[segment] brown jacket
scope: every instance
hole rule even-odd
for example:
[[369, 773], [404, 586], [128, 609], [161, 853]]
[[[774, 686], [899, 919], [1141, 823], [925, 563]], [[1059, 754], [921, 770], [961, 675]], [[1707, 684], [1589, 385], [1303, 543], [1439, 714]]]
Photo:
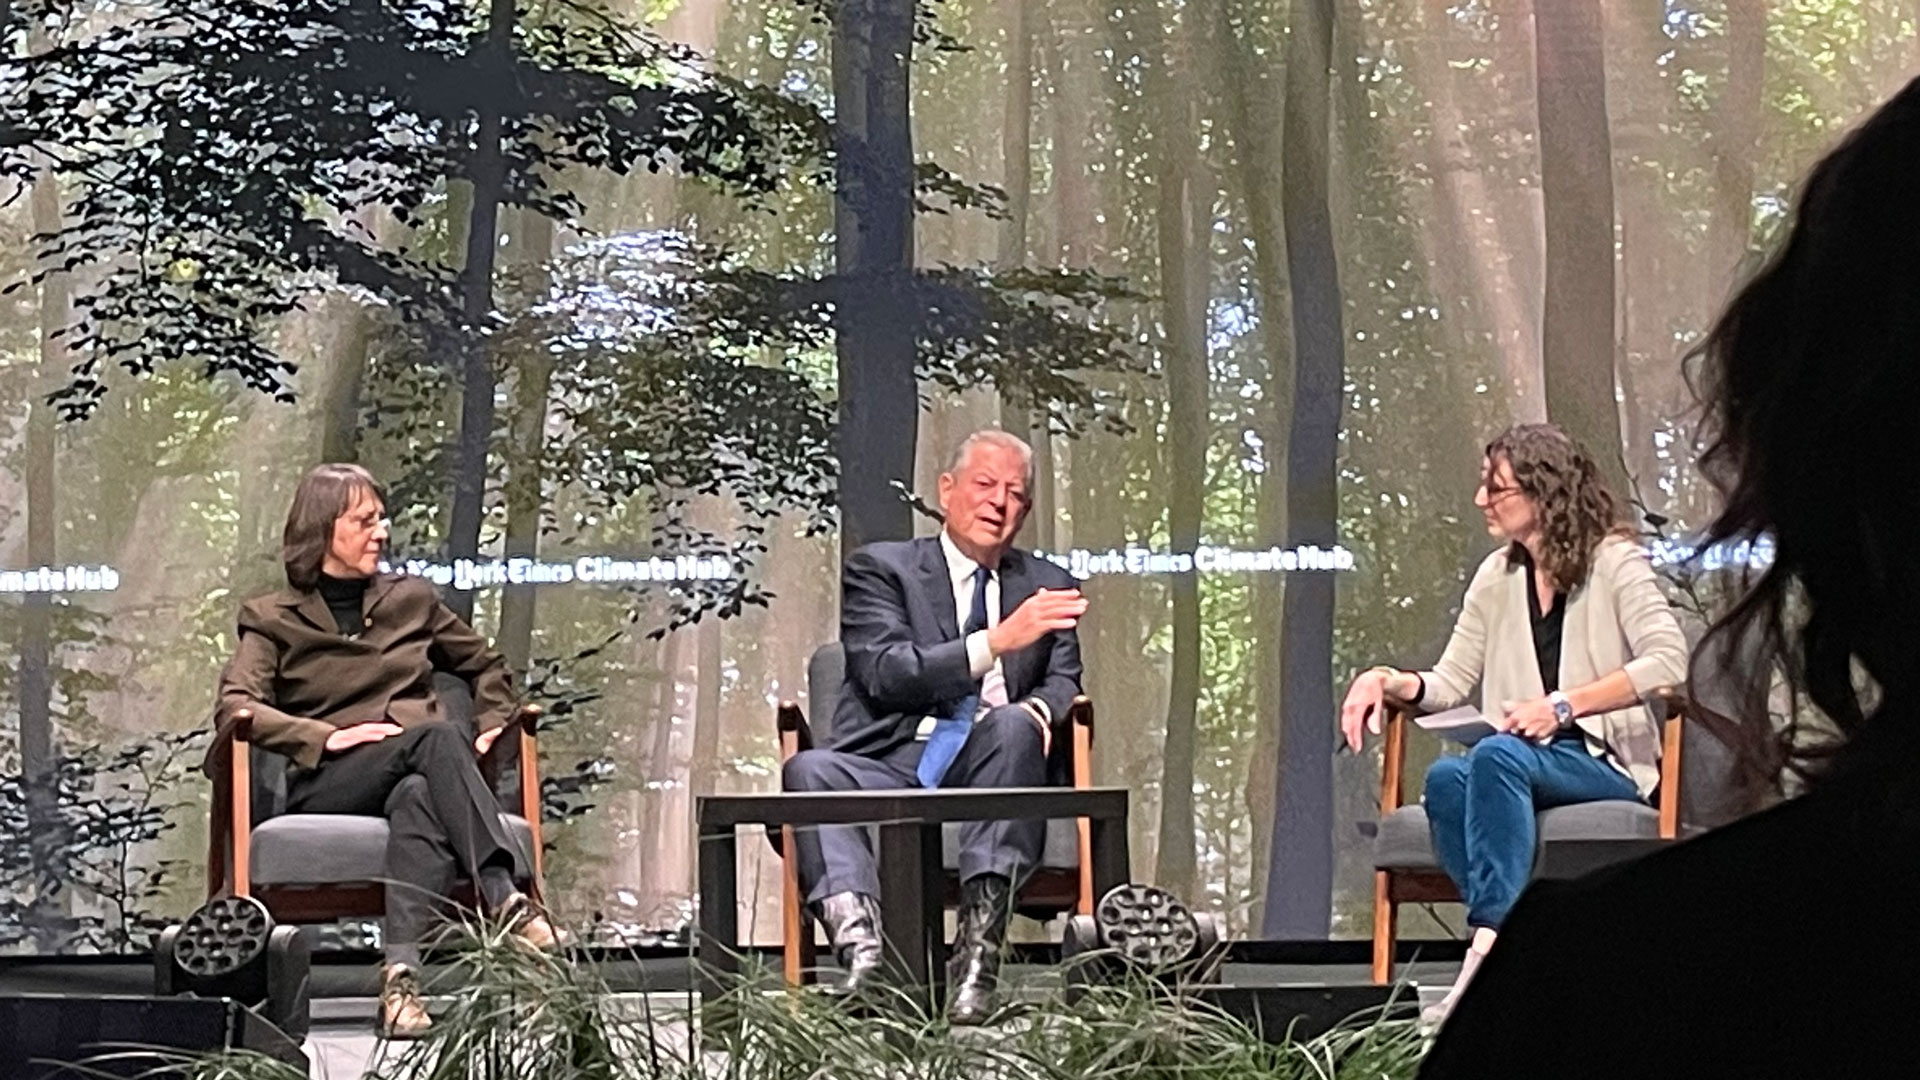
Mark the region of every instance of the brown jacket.
[[[431, 684], [436, 670], [464, 678], [473, 688], [476, 727], [483, 732], [504, 725], [515, 707], [506, 661], [488, 642], [440, 602], [433, 586], [422, 578], [382, 574], [370, 582], [363, 601], [364, 632], [355, 639], [344, 638], [319, 592], [287, 590], [250, 600], [240, 608], [237, 648], [221, 675], [215, 721], [223, 735], [239, 709], [253, 712], [252, 739], [260, 746], [283, 754], [304, 768], [319, 764], [327, 737], [338, 727], [385, 720], [407, 728], [439, 719], [441, 710]], [[217, 779], [223, 764], [210, 752], [202, 770]]]

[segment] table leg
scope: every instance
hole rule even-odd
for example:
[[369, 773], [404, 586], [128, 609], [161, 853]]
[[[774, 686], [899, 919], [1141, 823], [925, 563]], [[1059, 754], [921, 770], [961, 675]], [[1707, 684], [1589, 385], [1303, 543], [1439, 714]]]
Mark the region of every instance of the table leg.
[[1125, 817], [1115, 818], [1096, 818], [1091, 821], [1090, 836], [1091, 857], [1093, 864], [1094, 894], [1096, 902], [1110, 890], [1129, 881], [1130, 875], [1127, 823]]
[[[919, 821], [885, 822], [878, 827], [878, 867], [880, 880], [883, 940], [889, 967], [898, 986], [917, 988], [929, 986], [930, 969], [929, 928], [926, 920], [927, 898], [925, 865], [927, 828]], [[938, 863], [937, 829], [933, 857]], [[933, 903], [938, 903], [937, 891]]]
[[943, 994], [946, 981], [946, 967], [949, 949], [945, 935], [944, 900], [945, 872], [943, 858], [943, 825], [935, 823], [921, 825], [921, 883], [922, 897], [921, 920], [927, 947], [929, 966], [928, 985]]
[[713, 828], [701, 824], [698, 845], [698, 870], [700, 886], [698, 909], [699, 934], [695, 980], [705, 1002], [724, 994], [731, 976], [738, 971], [737, 848], [735, 829], [731, 826]]

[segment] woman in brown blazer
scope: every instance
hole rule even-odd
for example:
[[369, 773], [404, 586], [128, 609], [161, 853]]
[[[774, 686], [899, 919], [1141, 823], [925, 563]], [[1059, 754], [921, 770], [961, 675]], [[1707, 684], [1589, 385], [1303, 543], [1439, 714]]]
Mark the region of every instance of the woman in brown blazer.
[[[382, 489], [365, 468], [327, 463], [308, 472], [295, 492], [283, 535], [283, 559], [290, 588], [248, 601], [240, 610], [237, 647], [220, 678], [218, 720], [225, 726], [242, 710], [251, 712], [254, 742], [289, 757], [288, 812], [382, 815], [390, 820], [381, 1027], [390, 1037], [418, 1036], [431, 1024], [418, 991], [419, 945], [458, 876], [472, 880], [486, 909], [509, 920], [520, 938], [541, 948], [555, 945], [555, 931], [514, 883], [515, 842], [500, 821], [498, 804], [477, 766], [515, 707], [504, 657], [440, 602], [432, 585], [422, 579], [377, 572], [388, 530]], [[478, 738], [471, 742], [444, 714], [431, 687], [436, 670], [458, 675], [472, 685]]]

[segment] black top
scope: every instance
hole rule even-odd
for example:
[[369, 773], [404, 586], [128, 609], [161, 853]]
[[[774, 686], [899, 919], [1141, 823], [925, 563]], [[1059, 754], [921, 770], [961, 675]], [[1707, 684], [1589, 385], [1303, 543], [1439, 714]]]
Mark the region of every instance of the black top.
[[335, 620], [340, 633], [350, 638], [358, 636], [364, 630], [363, 603], [369, 580], [364, 578], [342, 579], [323, 574], [319, 578], [318, 590]]
[[[1889, 784], [1869, 778], [1862, 784], [1834, 782], [1802, 798], [1626, 865], [1571, 882], [1537, 882], [1520, 899], [1489, 956], [1446, 1024], [1419, 1074], [1422, 1080], [1637, 1078], [1911, 1077], [1916, 1069], [1909, 1035], [1920, 956], [1920, 928], [1910, 916], [1920, 905], [1920, 825], [1913, 810], [1893, 811], [1873, 796]], [[1891, 782], [1915, 787], [1920, 754], [1896, 759], [1908, 775]]]
[[1519, 562], [1525, 567], [1527, 575], [1527, 594], [1532, 636], [1544, 691], [1548, 695], [1560, 689], [1558, 682], [1566, 604], [1565, 594], [1555, 590], [1549, 610], [1542, 612], [1534, 577], [1535, 569], [1530, 555], [1524, 547], [1516, 544]]

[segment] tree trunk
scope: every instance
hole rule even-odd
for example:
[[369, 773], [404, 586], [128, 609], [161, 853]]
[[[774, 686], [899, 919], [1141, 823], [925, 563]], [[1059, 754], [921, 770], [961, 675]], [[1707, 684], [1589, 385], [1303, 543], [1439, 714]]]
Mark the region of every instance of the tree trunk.
[[913, 482], [918, 410], [915, 364], [916, 320], [914, 307], [907, 299], [913, 263], [913, 168], [909, 84], [914, 12], [914, 0], [845, 0], [833, 8], [832, 78], [835, 103], [836, 181], [835, 203], [836, 265], [842, 288], [836, 311], [839, 495], [842, 552], [847, 553], [871, 541], [911, 537], [913, 515], [891, 484]]
[[[501, 143], [503, 121], [498, 105], [486, 100], [484, 87], [479, 100], [475, 148], [469, 175], [471, 199], [462, 282], [463, 325], [459, 334], [462, 382], [461, 418], [453, 470], [453, 491], [448, 540], [448, 559], [477, 559], [483, 516], [488, 453], [493, 425], [495, 384], [488, 341], [483, 331], [493, 307], [493, 282], [499, 210], [504, 195], [505, 165]], [[511, 58], [513, 32], [517, 16], [514, 0], [491, 0], [486, 49], [504, 71]], [[447, 597], [448, 606], [463, 618], [472, 621], [474, 591], [453, 589]]]
[[1643, 490], [1654, 491], [1663, 462], [1653, 432], [1675, 414], [1662, 395], [1662, 384], [1679, 382], [1673, 344], [1675, 327], [1693, 322], [1683, 312], [1694, 291], [1667, 287], [1661, 283], [1691, 280], [1699, 275], [1690, 263], [1682, 263], [1685, 245], [1675, 245], [1668, 196], [1670, 170], [1704, 169], [1708, 160], [1689, 161], [1691, 147], [1672, 145], [1672, 93], [1660, 61], [1673, 47], [1664, 27], [1665, 0], [1604, 0], [1603, 15], [1607, 26], [1620, 28], [1608, 41], [1612, 62], [1607, 78], [1612, 158], [1616, 161], [1614, 203], [1618, 223], [1617, 328], [1614, 370], [1619, 388], [1623, 455], [1628, 476]]
[[1535, 0], [1536, 72], [1545, 235], [1545, 295], [1542, 338], [1548, 416], [1591, 452], [1609, 484], [1624, 495], [1630, 492], [1622, 460], [1623, 447], [1614, 368], [1615, 316], [1614, 197], [1605, 80], [1603, 28], [1598, 0]]
[[336, 295], [323, 301], [341, 324], [332, 343], [333, 362], [328, 367], [321, 410], [321, 440], [320, 457], [323, 462], [353, 462], [358, 459], [360, 416], [364, 379], [377, 316], [349, 298]]
[[723, 621], [710, 613], [698, 623], [696, 629], [696, 684], [694, 730], [689, 769], [691, 792], [696, 797], [714, 793], [718, 788], [722, 711], [722, 689], [724, 673], [723, 638]]
[[641, 844], [651, 848], [652, 857], [643, 864], [654, 871], [640, 884], [655, 896], [655, 908], [663, 906], [675, 896], [684, 894], [689, 883], [670, 879], [658, 871], [674, 861], [676, 847], [684, 841], [684, 831], [672, 820], [667, 808], [672, 799], [675, 764], [672, 749], [675, 723], [678, 713], [678, 687], [684, 655], [684, 635], [672, 632], [660, 644], [656, 653], [660, 664], [653, 704], [654, 719], [645, 771], [647, 786], [643, 802], [644, 810], [639, 835]]
[[[1027, 264], [1032, 187], [1033, 47], [1033, 13], [1030, 0], [1008, 0], [1007, 57], [1008, 89], [1002, 133], [1003, 176], [1007, 215], [1000, 225], [997, 265], [1000, 270], [1015, 270]], [[1017, 542], [1024, 548], [1054, 549], [1054, 482], [1051, 443], [1047, 427], [1047, 402], [1030, 402], [1003, 392], [1000, 399], [1001, 427], [1029, 441], [1034, 451], [1032, 510]]]
[[1466, 329], [1489, 334], [1515, 422], [1537, 422], [1547, 416], [1542, 386], [1539, 312], [1519, 283], [1526, 270], [1517, 256], [1502, 239], [1499, 226], [1506, 199], [1487, 184], [1486, 162], [1476, 160], [1464, 141], [1465, 114], [1459, 102], [1458, 77], [1446, 48], [1453, 19], [1447, 0], [1425, 0], [1427, 44], [1407, 50], [1409, 73], [1430, 102], [1429, 140], [1424, 158], [1433, 183], [1433, 217], [1418, 230], [1427, 255], [1436, 295], [1450, 318], [1460, 318], [1465, 300], [1473, 317]]
[[[56, 952], [63, 932], [61, 914], [66, 839], [59, 821], [56, 751], [52, 720], [51, 593], [27, 593], [22, 599], [18, 706], [22, 780], [35, 885], [25, 927], [39, 952]], [[35, 392], [29, 402], [25, 446], [27, 533], [26, 568], [56, 565], [55, 412], [40, 393], [57, 385], [66, 370], [66, 349], [58, 334], [66, 328], [69, 316], [69, 289], [64, 275], [49, 273], [41, 285], [39, 320], [40, 353]], [[30, 197], [34, 233], [53, 234], [63, 226], [57, 180], [44, 173], [33, 181]]]
[[[1266, 357], [1260, 432], [1263, 469], [1257, 484], [1256, 546], [1278, 540], [1286, 531], [1287, 434], [1292, 406], [1294, 374], [1282, 204], [1281, 157], [1276, 144], [1284, 128], [1278, 106], [1281, 96], [1233, 26], [1224, 18], [1214, 34], [1238, 168], [1238, 180], [1252, 244], [1259, 340]], [[1253, 632], [1260, 644], [1253, 654], [1256, 718], [1255, 737], [1247, 759], [1243, 791], [1250, 822], [1249, 881], [1251, 909], [1256, 914], [1264, 904], [1276, 794], [1273, 780], [1278, 766], [1283, 695], [1280, 646], [1284, 584], [1278, 574], [1255, 575], [1252, 604]]]
[[[1727, 295], [1737, 278], [1750, 241], [1753, 212], [1753, 195], [1762, 117], [1768, 11], [1765, 0], [1727, 0], [1727, 34], [1728, 69], [1725, 90], [1715, 116], [1719, 123], [1714, 139], [1715, 208], [1710, 222], [1707, 269], [1714, 293], [1710, 298], [1716, 305]], [[1915, 11], [1916, 28], [1920, 30], [1920, 10]]]
[[[516, 372], [515, 407], [510, 435], [511, 455], [505, 498], [507, 518], [503, 546], [506, 558], [534, 558], [538, 552], [543, 500], [545, 429], [553, 365], [550, 354], [537, 349], [523, 359]], [[508, 584], [502, 594], [498, 644], [515, 676], [524, 678], [530, 663], [537, 587], [530, 584]], [[512, 246], [533, 267], [542, 267], [552, 256], [555, 235], [552, 221], [534, 211], [522, 209], [517, 215], [518, 233]], [[544, 271], [538, 269], [533, 295], [544, 297], [548, 288]]]
[[[1207, 253], [1212, 200], [1199, 167], [1194, 110], [1183, 83], [1191, 55], [1176, 56], [1155, 4], [1129, 15], [1130, 29], [1142, 59], [1142, 93], [1148, 118], [1154, 173], [1156, 249], [1163, 332], [1161, 354], [1167, 393], [1167, 452], [1169, 541], [1174, 552], [1193, 552], [1201, 534], [1206, 478], [1208, 372], [1206, 343]], [[1191, 570], [1171, 576], [1172, 642], [1167, 715], [1162, 753], [1156, 883], [1184, 897], [1193, 895], [1197, 833], [1194, 806], [1197, 704], [1201, 672], [1200, 599], [1197, 573]]]
[[[1052, 97], [1049, 128], [1052, 140], [1050, 169], [1054, 256], [1052, 265], [1097, 267], [1104, 250], [1099, 244], [1098, 201], [1104, 193], [1091, 173], [1085, 133], [1093, 119], [1094, 98], [1089, 94], [1088, 75], [1100, 67], [1082, 40], [1085, 35], [1078, 25], [1068, 25], [1078, 11], [1078, 5], [1050, 4], [1036, 30], [1044, 40], [1048, 67], [1043, 80]], [[1048, 477], [1042, 494], [1051, 501], [1051, 548], [1069, 550], [1075, 543], [1073, 467], [1082, 448], [1073, 440], [1062, 440], [1057, 447], [1048, 438]]]
[[[1301, 0], [1292, 6], [1287, 54], [1282, 193], [1295, 346], [1295, 384], [1288, 454], [1288, 535], [1290, 544], [1330, 548], [1337, 538], [1338, 494], [1337, 462], [1344, 370], [1342, 299], [1329, 198], [1332, 39], [1335, 19], [1334, 0]], [[1263, 937], [1287, 939], [1324, 939], [1330, 928], [1333, 859], [1332, 836], [1334, 723], [1332, 653], [1335, 581], [1329, 572], [1300, 572], [1287, 580], [1283, 604], [1281, 644], [1285, 699]]]
[[1003, 270], [1017, 268], [1025, 264], [1031, 199], [1033, 79], [1034, 75], [1030, 8], [1029, 0], [1006, 0], [1008, 88], [1002, 130], [1003, 184], [1006, 195], [1006, 216], [1000, 226], [997, 265]]

